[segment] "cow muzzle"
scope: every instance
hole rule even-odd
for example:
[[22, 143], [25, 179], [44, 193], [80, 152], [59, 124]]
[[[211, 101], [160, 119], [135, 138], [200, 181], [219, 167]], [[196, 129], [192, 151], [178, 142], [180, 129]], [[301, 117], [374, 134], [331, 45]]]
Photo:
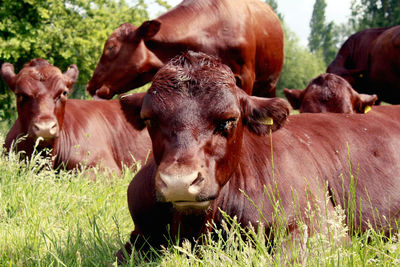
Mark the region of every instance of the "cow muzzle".
[[201, 173], [202, 172], [194, 172], [187, 174], [168, 174], [159, 172], [156, 177], [156, 184], [158, 199], [162, 201], [169, 202], [173, 204], [175, 208], [180, 209], [206, 209], [210, 204], [212, 199], [201, 197], [201, 194], [205, 186], [205, 179]]
[[32, 125], [32, 131], [36, 138], [42, 137], [44, 140], [48, 140], [53, 139], [58, 137], [59, 133], [59, 129], [58, 124], [56, 121], [51, 120], [49, 121], [45, 121], [37, 122]]
[[97, 96], [96, 100], [97, 99], [111, 99], [113, 96], [114, 95], [111, 90], [108, 86], [103, 85], [103, 86], [95, 91], [94, 97]]

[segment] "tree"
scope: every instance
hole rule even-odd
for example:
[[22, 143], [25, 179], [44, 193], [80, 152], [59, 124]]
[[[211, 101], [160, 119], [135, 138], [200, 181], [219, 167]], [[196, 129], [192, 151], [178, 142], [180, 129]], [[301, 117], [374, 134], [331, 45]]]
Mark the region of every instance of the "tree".
[[383, 27], [387, 27], [396, 25], [400, 25], [400, 0], [352, 0], [351, 6], [352, 16], [350, 20], [354, 30], [357, 31], [368, 28]]
[[284, 23], [285, 41], [285, 59], [283, 70], [277, 85], [277, 95], [283, 97], [282, 88], [297, 89], [304, 89], [311, 80], [320, 74], [325, 72], [326, 68], [326, 65], [321, 55], [312, 53], [305, 47], [301, 46], [299, 39], [294, 32], [292, 32]]
[[314, 4], [313, 11], [310, 23], [311, 32], [309, 38], [309, 48], [311, 52], [316, 53], [320, 53], [323, 55], [324, 59], [327, 64], [332, 61], [336, 53], [337, 49], [334, 44], [333, 33], [334, 24], [331, 22], [327, 24], [325, 22], [325, 10], [327, 5], [325, 0], [316, 0]]
[[[36, 57], [44, 58], [64, 71], [69, 64], [76, 64], [80, 71], [78, 85], [75, 89], [75, 96], [83, 96], [84, 92], [84, 86], [89, 79], [101, 54], [104, 43], [113, 30], [126, 21], [137, 25], [148, 17], [144, 0], [136, 0], [133, 9], [127, 5], [124, 0], [23, 0], [19, 1], [11, 0], [1, 0], [0, 5], [0, 64], [7, 62], [13, 63], [17, 72], [22, 68], [23, 64]], [[13, 109], [13, 96], [5, 86], [4, 83], [0, 83], [0, 118], [4, 120], [9, 118], [16, 113]]]
[[310, 24], [311, 31], [308, 40], [309, 38], [309, 47], [311, 52], [315, 53], [319, 50], [321, 49], [323, 42], [323, 36], [325, 33], [325, 12], [326, 4], [325, 0], [317, 0], [314, 4], [313, 11], [311, 19]]

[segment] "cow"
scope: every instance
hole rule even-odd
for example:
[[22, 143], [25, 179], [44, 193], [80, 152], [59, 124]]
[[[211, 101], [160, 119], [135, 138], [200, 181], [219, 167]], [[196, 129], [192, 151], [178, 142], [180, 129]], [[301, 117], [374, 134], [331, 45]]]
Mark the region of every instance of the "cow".
[[371, 94], [376, 93], [379, 99], [378, 102], [383, 101], [394, 104], [400, 103], [400, 79], [398, 73], [400, 66], [398, 58], [400, 57], [400, 26], [383, 28], [373, 28], [364, 30], [356, 33], [350, 36], [340, 49], [336, 57], [329, 65], [326, 72], [339, 75], [346, 79], [353, 87], [357, 92]]
[[371, 83], [371, 87], [381, 100], [393, 104], [400, 104], [400, 26], [396, 26], [388, 29], [381, 34], [376, 40], [374, 45], [371, 50], [370, 57], [370, 63], [368, 75], [368, 78]]
[[108, 99], [115, 95], [141, 86], [151, 81], [155, 73], [170, 59], [181, 52], [189, 49], [204, 52], [218, 57], [233, 70], [238, 85], [247, 93], [262, 96], [275, 96], [276, 84], [282, 70], [284, 57], [283, 44], [284, 39], [282, 27], [278, 18], [269, 5], [260, 0], [246, 0], [238, 1], [222, 0], [218, 1], [212, 0], [185, 1], [156, 19], [143, 22], [138, 28], [128, 23], [123, 24], [110, 35], [104, 46], [104, 50], [91, 79], [88, 84], [86, 89], [93, 96]]
[[[290, 107], [286, 100], [278, 98], [264, 98], [248, 95], [236, 86], [234, 75], [229, 68], [218, 60], [202, 53], [188, 52], [175, 58], [159, 70], [155, 76], [151, 87], [145, 95], [131, 95], [121, 100], [128, 119], [138, 130], [146, 126], [151, 138], [154, 156], [137, 174], [129, 184], [127, 192], [129, 209], [135, 226], [128, 243], [117, 254], [119, 261], [126, 260], [124, 251], [131, 254], [133, 247], [145, 249], [145, 243], [159, 249], [161, 245], [168, 246], [168, 237], [192, 240], [208, 230], [207, 223], [212, 220], [218, 227], [223, 219], [220, 209], [238, 221], [244, 227], [252, 225], [256, 229], [262, 224], [267, 233], [274, 224], [274, 208], [265, 190], [272, 194], [279, 191], [279, 197], [273, 198], [273, 202], [278, 201], [287, 222], [287, 231], [294, 234], [299, 230], [295, 219], [307, 209], [309, 200], [314, 206], [324, 205], [329, 215], [336, 206], [346, 207], [353, 180], [355, 203], [363, 203], [353, 209], [356, 222], [349, 231], [366, 230], [370, 226], [385, 231], [395, 226], [400, 211], [400, 149], [400, 106], [378, 106], [367, 114], [307, 113], [289, 116]], [[312, 200], [325, 198], [325, 186], [332, 197], [328, 202]], [[353, 168], [353, 174], [349, 175], [349, 163]], [[305, 221], [311, 230], [312, 222]]]
[[377, 95], [358, 94], [345, 79], [337, 75], [329, 73], [325, 73], [318, 76], [312, 80], [310, 82], [304, 90], [283, 88], [284, 93], [289, 102], [294, 109], [299, 109], [300, 113], [318, 113], [323, 112], [346, 113], [364, 113], [368, 112], [377, 100]]
[[[24, 151], [29, 158], [33, 152], [36, 142], [38, 142], [37, 149], [41, 151], [46, 148], [52, 149], [53, 166], [56, 168], [62, 166], [69, 170], [83, 165], [87, 167], [98, 166], [120, 173], [123, 165], [131, 166], [136, 160], [144, 163], [151, 149], [151, 142], [147, 132], [136, 130], [126, 119], [120, 105], [119, 100], [106, 101], [98, 100], [89, 100], [67, 99], [78, 76], [78, 68], [72, 64], [65, 73], [64, 73], [44, 59], [34, 59], [24, 65], [18, 74], [15, 74], [13, 65], [9, 63], [3, 63], [1, 70], [1, 74], [5, 81], [16, 96], [17, 104], [18, 118], [6, 136], [4, 147], [9, 151], [14, 148], [18, 151]], [[17, 143], [18, 138], [26, 135], [25, 139]]]

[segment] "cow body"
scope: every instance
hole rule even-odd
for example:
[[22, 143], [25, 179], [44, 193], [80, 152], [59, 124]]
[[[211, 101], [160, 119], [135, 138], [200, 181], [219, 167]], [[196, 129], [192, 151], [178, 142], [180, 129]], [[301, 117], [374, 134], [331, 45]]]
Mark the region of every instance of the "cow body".
[[[51, 149], [54, 167], [63, 166], [67, 169], [72, 169], [80, 166], [85, 167], [99, 166], [120, 172], [123, 164], [130, 166], [137, 160], [144, 163], [150, 152], [152, 146], [147, 132], [135, 130], [125, 117], [118, 100], [107, 101], [93, 100], [83, 100], [67, 99], [68, 93], [77, 77], [77, 66], [70, 67], [66, 74], [61, 74], [60, 70], [42, 59], [35, 59], [28, 63], [24, 67], [18, 74], [14, 73], [12, 65], [8, 63], [3, 64], [2, 75], [17, 97], [18, 118], [7, 135], [4, 145], [8, 151], [12, 149], [25, 152], [26, 156], [31, 157], [36, 143], [38, 151], [46, 148]], [[22, 141], [17, 142], [18, 137], [26, 136]]]
[[[48, 146], [52, 151], [54, 167], [64, 166], [67, 169], [73, 169], [79, 167], [92, 167], [97, 166], [104, 167], [110, 170], [121, 171], [123, 165], [130, 166], [137, 161], [144, 163], [150, 154], [151, 148], [148, 133], [134, 129], [126, 120], [119, 104], [118, 100], [105, 101], [97, 100], [88, 100], [68, 99], [66, 105], [65, 110], [64, 121], [58, 137], [55, 141], [53, 146]], [[7, 135], [5, 143], [6, 148], [10, 150], [12, 144], [18, 138], [28, 133], [21, 132], [20, 122], [17, 118], [17, 120]], [[25, 140], [17, 144], [17, 151], [25, 151], [27, 155], [32, 155], [35, 139], [29, 137]], [[46, 148], [39, 143], [39, 149]]]
[[358, 93], [377, 94], [379, 101], [383, 101], [395, 104], [400, 103], [399, 83], [400, 79], [398, 74], [400, 50], [400, 25], [388, 28], [375, 28], [364, 30], [352, 35], [342, 46], [333, 62], [327, 67], [327, 72], [339, 75], [346, 79]]
[[[186, 57], [180, 58], [161, 69], [147, 95], [142, 100], [134, 99], [122, 104], [130, 106], [132, 111], [129, 115], [137, 128], [146, 123], [153, 143], [154, 158], [135, 176], [128, 188], [128, 204], [136, 228], [131, 237], [131, 243], [140, 246], [142, 237], [153, 246], [167, 245], [166, 236], [194, 239], [207, 229], [206, 222], [213, 220], [218, 225], [222, 219], [219, 209], [234, 217], [244, 226], [263, 224], [268, 230], [276, 221], [272, 199], [279, 200], [289, 230], [293, 235], [298, 231], [295, 217], [304, 214], [309, 202], [328, 213], [337, 205], [348, 207], [346, 202], [351, 192], [352, 175], [356, 176], [355, 201], [363, 205], [355, 207], [356, 222], [351, 230], [364, 230], [368, 228], [368, 222], [372, 222], [372, 227], [386, 231], [395, 226], [395, 220], [399, 217], [400, 197], [397, 190], [400, 185], [400, 123], [400, 106], [378, 106], [367, 114], [339, 114], [329, 113], [289, 115], [288, 104], [279, 99], [264, 99], [246, 95], [233, 85], [233, 77], [225, 76], [227, 70], [205, 55], [190, 54]], [[179, 112], [182, 103], [192, 103], [188, 112]], [[175, 77], [189, 77], [187, 83], [173, 82]], [[332, 196], [331, 201], [324, 204], [326, 189]], [[273, 123], [265, 123], [266, 117], [273, 118]], [[132, 245], [127, 243], [125, 248], [129, 253]], [[311, 229], [314, 222], [304, 221]], [[262, 216], [248, 197], [262, 212]], [[121, 250], [118, 257], [123, 260], [123, 254]], [[267, 133], [274, 130], [271, 137]], [[140, 116], [137, 111], [141, 105]], [[349, 172], [349, 160], [352, 166]], [[226, 80], [220, 84], [219, 79]]]
[[325, 73], [318, 76], [312, 80], [310, 82], [304, 90], [291, 89], [284, 88], [284, 94], [294, 109], [299, 109], [301, 113], [318, 113], [323, 112], [346, 113], [366, 113], [377, 100], [377, 95], [358, 94], [346, 80], [337, 75], [329, 73]]
[[400, 26], [396, 26], [388, 29], [378, 37], [371, 51], [370, 57], [369, 78], [372, 84], [371, 86], [382, 100], [383, 101], [394, 104], [400, 104]]
[[153, 21], [146, 21], [138, 28], [126, 23], [122, 25], [110, 36], [105, 45], [102, 56], [87, 87], [89, 94], [104, 98], [111, 98], [114, 94], [124, 92], [150, 82], [157, 70], [173, 57], [185, 50], [201, 51], [218, 57], [231, 68], [235, 75], [237, 83], [246, 93], [262, 96], [275, 96], [275, 88], [283, 66], [283, 33], [280, 21], [271, 8], [263, 2], [256, 0], [234, 1], [224, 0], [220, 1], [208, 0], [195, 1], [187, 0]]

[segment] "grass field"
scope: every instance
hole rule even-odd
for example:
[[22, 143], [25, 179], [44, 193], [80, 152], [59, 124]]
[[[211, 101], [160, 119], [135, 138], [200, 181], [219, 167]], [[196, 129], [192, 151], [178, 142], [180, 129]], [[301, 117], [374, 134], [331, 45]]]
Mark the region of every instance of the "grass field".
[[[115, 254], [128, 237], [134, 226], [130, 217], [126, 201], [126, 189], [134, 174], [127, 168], [122, 177], [98, 173], [95, 181], [91, 180], [93, 173], [89, 171], [68, 172], [64, 171], [55, 172], [47, 167], [48, 161], [37, 156], [28, 163], [17, 162], [15, 154], [0, 157], [0, 266], [116, 266]], [[327, 235], [304, 235], [299, 243], [305, 249], [293, 248], [294, 262], [287, 262], [287, 251], [278, 246], [270, 248], [261, 233], [248, 232], [244, 234], [241, 228], [228, 217], [224, 230], [229, 233], [227, 238], [222, 238], [222, 230], [216, 230], [216, 234], [219, 238], [206, 238], [204, 242], [193, 244], [184, 241], [181, 245], [174, 245], [152, 254], [147, 258], [134, 257], [128, 265], [137, 266], [279, 266], [286, 265], [298, 266], [400, 266], [400, 251], [398, 230], [387, 238], [372, 230], [356, 237], [349, 237], [350, 241], [343, 244], [336, 242], [346, 236], [347, 227], [342, 223], [344, 219], [343, 210], [338, 209], [335, 215], [327, 220], [331, 230]], [[282, 229], [275, 229], [282, 240], [288, 237]], [[318, 211], [310, 211], [310, 216], [319, 216]], [[242, 236], [247, 234], [254, 236], [243, 241]], [[4, 139], [4, 133], [0, 133], [0, 144]]]

